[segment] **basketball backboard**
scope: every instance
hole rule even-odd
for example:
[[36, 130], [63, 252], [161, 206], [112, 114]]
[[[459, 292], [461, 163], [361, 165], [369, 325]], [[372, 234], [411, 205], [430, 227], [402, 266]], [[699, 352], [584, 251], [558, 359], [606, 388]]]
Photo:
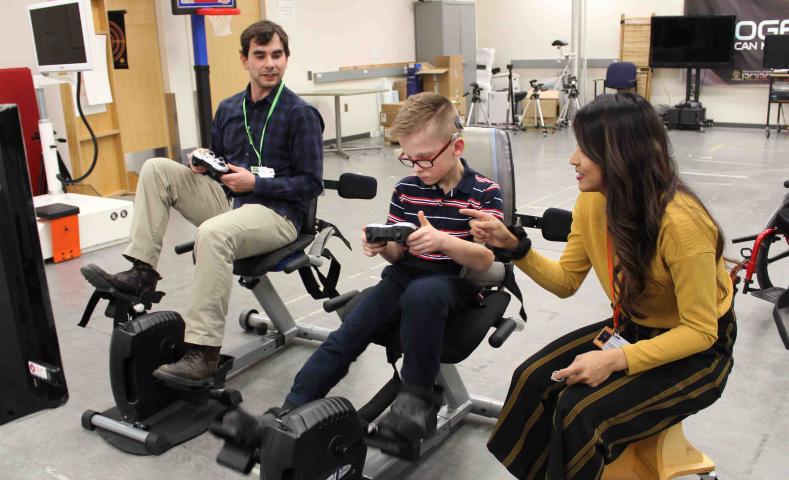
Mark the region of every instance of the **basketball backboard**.
[[171, 0], [172, 6], [172, 13], [176, 15], [193, 14], [197, 9], [204, 8], [237, 8], [236, 4], [236, 0]]

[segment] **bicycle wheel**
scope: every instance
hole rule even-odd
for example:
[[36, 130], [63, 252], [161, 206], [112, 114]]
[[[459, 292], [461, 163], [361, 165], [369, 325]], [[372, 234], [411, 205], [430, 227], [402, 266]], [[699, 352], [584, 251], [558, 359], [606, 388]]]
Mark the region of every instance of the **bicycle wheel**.
[[[785, 234], [778, 229], [774, 233], [764, 238], [759, 250], [756, 262], [756, 274], [760, 289], [775, 287], [785, 288], [789, 287], [789, 261], [780, 261], [789, 257], [789, 243]], [[774, 225], [772, 221], [768, 228]]]

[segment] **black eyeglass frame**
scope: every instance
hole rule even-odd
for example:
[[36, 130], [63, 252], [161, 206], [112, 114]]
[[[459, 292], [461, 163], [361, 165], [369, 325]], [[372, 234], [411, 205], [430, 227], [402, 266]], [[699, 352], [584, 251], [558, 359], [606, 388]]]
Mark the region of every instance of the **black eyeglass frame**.
[[424, 169], [428, 169], [433, 167], [435, 161], [451, 144], [462, 136], [462, 131], [457, 132], [453, 133], [450, 139], [436, 155], [429, 159], [420, 159], [414, 160], [404, 152], [399, 155], [398, 159], [402, 165], [411, 169], [415, 164]]

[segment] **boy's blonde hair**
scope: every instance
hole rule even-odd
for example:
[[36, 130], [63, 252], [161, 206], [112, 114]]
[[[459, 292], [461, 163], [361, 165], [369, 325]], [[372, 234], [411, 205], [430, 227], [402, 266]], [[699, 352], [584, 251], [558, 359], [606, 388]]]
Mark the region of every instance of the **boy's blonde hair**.
[[445, 138], [460, 130], [460, 118], [457, 110], [450, 100], [438, 94], [425, 92], [414, 95], [408, 98], [395, 118], [391, 127], [390, 136], [396, 139], [407, 137], [418, 131], [427, 130], [430, 134]]

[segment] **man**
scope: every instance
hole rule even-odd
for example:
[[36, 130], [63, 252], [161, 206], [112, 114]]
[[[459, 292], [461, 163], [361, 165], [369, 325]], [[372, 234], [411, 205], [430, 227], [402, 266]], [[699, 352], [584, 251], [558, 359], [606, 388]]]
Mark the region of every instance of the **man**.
[[403, 152], [399, 158], [402, 164], [413, 169], [413, 175], [400, 180], [394, 187], [387, 223], [410, 222], [420, 227], [408, 236], [406, 247], [393, 241], [369, 243], [362, 234], [362, 246], [367, 256], [380, 255], [392, 264], [384, 269], [381, 280], [345, 318], [342, 324], [313, 354], [298, 374], [284, 404], [285, 409], [297, 407], [326, 395], [346, 374], [350, 365], [366, 348], [375, 337], [399, 324], [402, 350], [404, 354], [402, 373], [404, 385], [391, 408], [391, 414], [382, 425], [409, 440], [430, 436], [436, 429], [436, 415], [443, 399], [434, 386], [439, 369], [445, 322], [451, 315], [477, 304], [480, 287], [459, 276], [462, 266], [477, 271], [489, 270], [495, 255], [483, 245], [472, 241], [468, 216], [459, 214], [460, 208], [471, 208], [502, 218], [502, 201], [498, 185], [473, 171], [461, 157], [465, 147], [458, 112], [449, 100], [437, 94], [423, 93], [408, 98], [392, 125], [392, 134], [400, 139]]
[[179, 362], [162, 366], [153, 373], [157, 378], [190, 386], [211, 385], [216, 371], [233, 280], [232, 265], [234, 260], [276, 250], [295, 240], [310, 203], [322, 190], [322, 135], [324, 124], [319, 112], [286, 87], [282, 81], [290, 53], [287, 35], [281, 26], [269, 21], [259, 21], [249, 26], [241, 35], [240, 61], [250, 76], [250, 82], [245, 90], [222, 101], [217, 109], [212, 128], [212, 151], [224, 157], [230, 170], [218, 183], [205, 174], [206, 168], [192, 165], [190, 154], [189, 168], [165, 158], [152, 158], [144, 164], [138, 184], [129, 245], [123, 255], [133, 263], [132, 269], [112, 275], [93, 265], [84, 266], [83, 274], [95, 286], [110, 286], [135, 296], [153, 290], [161, 277], [156, 270], [171, 206], [198, 227], [195, 239], [195, 270], [190, 307], [185, 317], [185, 341], [189, 349]]

